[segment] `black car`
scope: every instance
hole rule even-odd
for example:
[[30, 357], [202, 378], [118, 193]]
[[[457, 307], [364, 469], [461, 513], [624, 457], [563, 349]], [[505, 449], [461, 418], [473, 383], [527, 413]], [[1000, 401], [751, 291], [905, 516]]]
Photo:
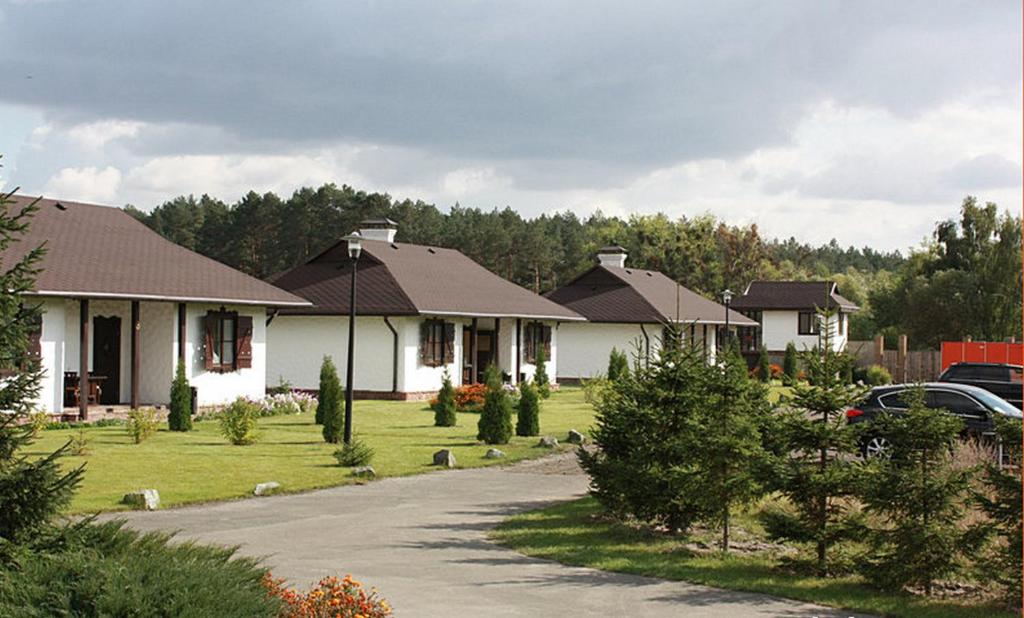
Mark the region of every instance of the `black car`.
[[1022, 393], [1024, 393], [1024, 368], [1018, 365], [991, 363], [962, 362], [954, 364], [949, 367], [939, 376], [938, 381], [972, 385], [982, 388], [999, 396], [1018, 408], [1022, 409]]
[[[995, 416], [1022, 419], [1022, 411], [987, 390], [974, 386], [941, 382], [924, 384], [925, 405], [932, 408], [942, 408], [964, 420], [964, 437], [992, 438], [995, 433]], [[875, 387], [860, 405], [847, 411], [847, 420], [851, 425], [869, 423], [881, 413], [898, 414], [908, 408], [904, 395], [916, 385], [910, 384]], [[889, 448], [888, 440], [882, 435], [876, 435], [866, 430], [861, 446], [863, 455], [873, 457], [883, 453]]]

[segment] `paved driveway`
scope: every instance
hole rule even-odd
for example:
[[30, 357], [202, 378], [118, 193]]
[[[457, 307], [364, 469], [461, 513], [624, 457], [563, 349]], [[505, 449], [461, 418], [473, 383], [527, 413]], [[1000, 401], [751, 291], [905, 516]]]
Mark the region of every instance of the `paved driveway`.
[[271, 497], [129, 515], [130, 524], [137, 529], [180, 530], [182, 536], [221, 544], [240, 545], [245, 554], [264, 556], [275, 574], [303, 587], [327, 574], [352, 574], [366, 585], [377, 586], [394, 606], [397, 617], [474, 617], [685, 616], [848, 616], [850, 612], [837, 612], [802, 603], [687, 584], [568, 566], [524, 556], [486, 541], [486, 531], [508, 515], [585, 494], [587, 480], [565, 455], [508, 467], [448, 471], [287, 496]]

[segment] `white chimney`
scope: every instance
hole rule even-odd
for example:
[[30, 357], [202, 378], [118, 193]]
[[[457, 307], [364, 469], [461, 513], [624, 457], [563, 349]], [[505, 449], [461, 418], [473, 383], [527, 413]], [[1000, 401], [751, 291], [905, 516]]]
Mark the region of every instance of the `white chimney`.
[[611, 245], [599, 249], [598, 253], [598, 257], [600, 265], [605, 267], [620, 268], [624, 268], [627, 254], [624, 248], [618, 245]]
[[373, 240], [393, 243], [397, 230], [397, 224], [392, 220], [385, 218], [377, 218], [375, 219], [368, 219], [361, 222], [359, 232], [362, 237], [367, 240]]

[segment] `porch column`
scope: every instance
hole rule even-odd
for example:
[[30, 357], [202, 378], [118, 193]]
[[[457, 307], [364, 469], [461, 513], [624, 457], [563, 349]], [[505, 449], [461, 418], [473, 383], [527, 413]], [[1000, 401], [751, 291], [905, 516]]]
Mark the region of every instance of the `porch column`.
[[140, 365], [141, 367], [139, 342], [141, 325], [140, 322], [140, 302], [134, 299], [131, 303], [131, 373], [130, 396], [130, 405], [132, 409], [138, 409], [140, 404], [139, 399]]
[[79, 420], [87, 420], [88, 416], [89, 384], [89, 372], [88, 368], [89, 352], [89, 299], [80, 299], [80, 331], [79, 386]]
[[478, 369], [477, 365], [478, 361], [478, 318], [473, 317], [471, 323], [470, 350], [470, 356], [471, 376], [470, 383], [474, 384], [478, 383]]
[[186, 359], [185, 353], [187, 337], [186, 325], [187, 321], [186, 303], [178, 303], [178, 361], [184, 363]]
[[516, 318], [516, 327], [515, 334], [516, 332], [515, 353], [515, 374], [512, 383], [517, 385], [521, 377], [521, 361], [522, 357], [521, 348], [522, 343], [521, 330], [521, 318]]
[[500, 318], [495, 317], [494, 320], [494, 332], [493, 341], [494, 351], [493, 356], [496, 367], [500, 372], [502, 368], [501, 360], [500, 337]]

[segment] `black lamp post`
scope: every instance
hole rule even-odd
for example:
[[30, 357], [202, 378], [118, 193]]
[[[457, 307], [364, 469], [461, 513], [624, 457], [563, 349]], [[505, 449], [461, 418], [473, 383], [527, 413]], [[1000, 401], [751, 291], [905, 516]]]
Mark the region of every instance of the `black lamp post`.
[[733, 297], [733, 292], [728, 289], [723, 291], [722, 296], [725, 307], [725, 334], [723, 347], [723, 351], [728, 352], [728, 347], [731, 338], [730, 327], [730, 318], [729, 314], [731, 301]]
[[348, 247], [348, 253], [352, 263], [351, 279], [350, 283], [348, 349], [347, 354], [344, 431], [344, 444], [350, 444], [352, 436], [353, 381], [354, 365], [354, 342], [355, 332], [357, 263], [361, 253], [361, 244], [362, 238], [357, 232], [345, 237]]

